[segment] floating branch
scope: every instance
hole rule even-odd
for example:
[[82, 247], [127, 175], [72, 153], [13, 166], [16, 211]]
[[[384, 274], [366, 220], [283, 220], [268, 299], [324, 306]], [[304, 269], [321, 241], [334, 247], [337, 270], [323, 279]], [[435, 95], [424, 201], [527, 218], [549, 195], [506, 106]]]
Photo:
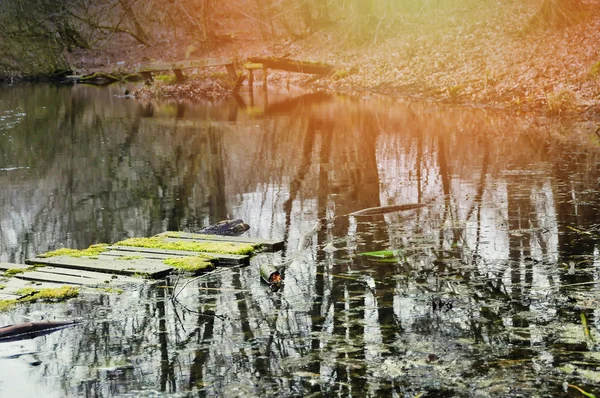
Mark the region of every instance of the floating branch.
[[384, 206], [369, 208], [357, 211], [349, 214], [351, 216], [370, 216], [381, 215], [396, 212], [403, 211], [407, 211], [421, 208], [427, 206], [426, 204], [417, 203], [413, 204], [393, 205], [388, 206]]

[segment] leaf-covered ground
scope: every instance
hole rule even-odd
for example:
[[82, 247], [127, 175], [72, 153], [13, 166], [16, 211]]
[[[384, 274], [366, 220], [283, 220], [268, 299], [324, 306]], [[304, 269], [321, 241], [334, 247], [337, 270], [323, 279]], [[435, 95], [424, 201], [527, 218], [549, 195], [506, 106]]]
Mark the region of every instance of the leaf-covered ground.
[[287, 50], [301, 58], [315, 58], [345, 68], [349, 75], [338, 74], [332, 78], [317, 80], [311, 84], [338, 90], [351, 91], [364, 90], [393, 95], [407, 95], [466, 104], [480, 104], [529, 110], [533, 108], [555, 114], [560, 114], [573, 111], [597, 113], [600, 107], [600, 12], [572, 26], [558, 28], [550, 26], [531, 27], [530, 21], [539, 9], [533, 5], [523, 6], [516, 4], [510, 7], [476, 10], [464, 14], [464, 20], [459, 13], [446, 18], [442, 15], [429, 25], [416, 26], [408, 21], [388, 37], [374, 36], [358, 47], [344, 41], [343, 35], [321, 31], [302, 43], [290, 43]]
[[[466, 3], [448, 8], [431, 7], [424, 11], [392, 16], [380, 15], [376, 26], [361, 30], [351, 21], [340, 20], [322, 29], [291, 39], [285, 34], [274, 35], [270, 42], [252, 37], [251, 28], [244, 33], [235, 35], [236, 39], [213, 47], [191, 52], [194, 45], [191, 41], [162, 42], [145, 49], [136, 46], [133, 52], [120, 51], [124, 44], [111, 46], [112, 55], [80, 57], [89, 60], [112, 59], [125, 61], [125, 67], [133, 68], [144, 59], [177, 60], [221, 56], [233, 57], [242, 62], [249, 56], [284, 56], [294, 59], [329, 63], [339, 68], [337, 73], [324, 77], [270, 71], [269, 82], [284, 85], [293, 84], [356, 93], [369, 92], [432, 99], [462, 104], [482, 105], [526, 111], [536, 110], [554, 115], [575, 114], [597, 115], [600, 108], [600, 11], [600, 1], [588, 0], [591, 12], [567, 26], [555, 26], [549, 23], [531, 24], [540, 9], [541, 1]], [[218, 78], [209, 82], [179, 84], [153, 92], [146, 89], [140, 91], [139, 96], [147, 98], [162, 95], [183, 98], [212, 98], [227, 94], [231, 88], [218, 84]], [[78, 63], [79, 68], [107, 69], [111, 66], [93, 64]]]

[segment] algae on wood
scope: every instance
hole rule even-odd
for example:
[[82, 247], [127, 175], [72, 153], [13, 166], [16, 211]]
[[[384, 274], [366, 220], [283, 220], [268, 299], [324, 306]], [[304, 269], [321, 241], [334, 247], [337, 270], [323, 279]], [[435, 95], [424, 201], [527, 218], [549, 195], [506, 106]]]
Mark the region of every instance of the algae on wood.
[[[157, 237], [143, 238], [131, 238], [117, 243], [116, 245], [159, 249], [178, 250], [212, 253], [233, 254], [241, 255], [254, 253], [258, 245], [254, 244], [240, 243], [234, 243], [227, 241], [208, 241], [180, 240], [169, 239], [162, 236]], [[213, 235], [205, 235], [209, 237]]]

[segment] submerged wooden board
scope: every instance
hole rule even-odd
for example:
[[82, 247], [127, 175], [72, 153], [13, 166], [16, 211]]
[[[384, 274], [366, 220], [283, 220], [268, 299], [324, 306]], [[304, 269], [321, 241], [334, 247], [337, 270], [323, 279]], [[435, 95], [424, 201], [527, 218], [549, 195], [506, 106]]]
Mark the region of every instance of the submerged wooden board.
[[241, 243], [259, 244], [262, 245], [263, 249], [267, 251], [275, 251], [282, 250], [284, 246], [283, 240], [271, 240], [255, 238], [251, 238], [238, 236], [231, 236], [211, 235], [180, 232], [174, 232], [169, 231], [156, 235], [162, 237], [167, 237], [173, 239], [183, 240], [202, 241], [222, 242]]
[[215, 257], [214, 265], [226, 265], [249, 264], [249, 255], [222, 254], [175, 250], [148, 248], [114, 245], [116, 246], [109, 246], [107, 251], [102, 253], [102, 255], [109, 256], [142, 256], [151, 259], [161, 259], [185, 256], [195, 256], [199, 254], [207, 255]]
[[78, 258], [66, 256], [54, 256], [56, 257], [41, 258], [39, 257], [26, 260], [26, 264], [33, 264], [52, 265], [57, 267], [75, 269], [103, 273], [122, 275], [142, 275], [151, 278], [161, 278], [169, 274], [173, 271], [172, 267], [167, 266], [159, 260], [145, 259], [124, 260], [98, 259], [85, 258], [85, 257]]

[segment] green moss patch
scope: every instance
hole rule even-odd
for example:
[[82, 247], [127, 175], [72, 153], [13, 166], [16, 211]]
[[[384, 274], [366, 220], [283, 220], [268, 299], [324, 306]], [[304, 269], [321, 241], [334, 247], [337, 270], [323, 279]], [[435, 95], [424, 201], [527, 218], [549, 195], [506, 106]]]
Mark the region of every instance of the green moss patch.
[[60, 288], [44, 288], [40, 289], [31, 287], [24, 288], [17, 291], [16, 294], [20, 295], [19, 299], [0, 300], [0, 311], [6, 311], [18, 303], [29, 302], [35, 302], [39, 301], [46, 302], [59, 302], [79, 296], [79, 289], [72, 286], [65, 286]]
[[30, 269], [26, 268], [12, 268], [10, 269], [6, 269], [8, 270], [4, 271], [4, 276], [9, 277], [11, 277], [15, 275], [20, 273], [24, 273], [26, 271]]
[[15, 268], [7, 269], [2, 276], [7, 277], [12, 277], [17, 274], [23, 273], [29, 271], [33, 271], [37, 269], [35, 268], [40, 268], [46, 266], [44, 265], [37, 264], [29, 267], [19, 268]]
[[131, 238], [117, 243], [117, 245], [149, 248], [171, 250], [177, 250], [199, 252], [245, 255], [254, 253], [256, 249], [255, 245], [243, 243], [221, 242], [177, 241], [169, 241], [163, 237], [151, 237], [149, 238]]
[[105, 251], [108, 244], [98, 244], [92, 245], [89, 248], [82, 250], [63, 248], [53, 251], [47, 252], [38, 256], [39, 257], [44, 258], [58, 256], [83, 257], [97, 257], [101, 253]]
[[172, 266], [178, 269], [188, 272], [198, 273], [212, 268], [212, 265], [208, 258], [204, 256], [185, 256], [183, 257], [177, 257], [165, 259], [163, 262], [168, 265]]
[[143, 256], [135, 255], [131, 255], [129, 256], [125, 256], [116, 258], [119, 260], [129, 261], [132, 260], [141, 259], [145, 258]]

